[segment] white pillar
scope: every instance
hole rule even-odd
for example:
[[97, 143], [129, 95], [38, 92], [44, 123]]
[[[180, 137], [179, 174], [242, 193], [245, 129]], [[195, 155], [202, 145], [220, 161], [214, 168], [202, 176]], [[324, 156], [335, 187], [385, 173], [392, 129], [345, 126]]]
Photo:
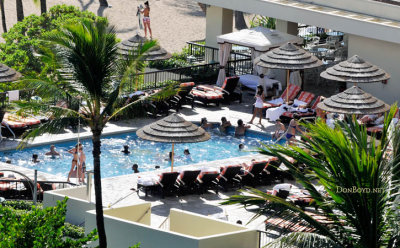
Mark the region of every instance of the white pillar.
[[225, 9], [220, 7], [214, 6], [208, 6], [206, 14], [206, 45], [212, 47], [218, 48], [216, 37], [219, 35], [232, 32], [233, 20], [233, 11], [229, 9]]
[[298, 35], [298, 23], [291, 22], [279, 19], [277, 19], [276, 24], [276, 30], [293, 35]]

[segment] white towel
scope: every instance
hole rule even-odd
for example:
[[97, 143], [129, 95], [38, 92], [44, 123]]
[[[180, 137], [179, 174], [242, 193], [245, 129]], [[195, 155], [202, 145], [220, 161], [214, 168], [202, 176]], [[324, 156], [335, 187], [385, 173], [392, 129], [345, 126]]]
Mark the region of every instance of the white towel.
[[302, 83], [302, 81], [299, 71], [295, 71], [290, 73], [290, 77], [289, 81], [290, 83], [298, 86], [301, 87]]
[[266, 118], [270, 120], [268, 121], [275, 121], [280, 118], [280, 117], [283, 113], [287, 111], [287, 110], [284, 109], [288, 106], [285, 104], [284, 104], [279, 107], [273, 108], [271, 108], [267, 109], [266, 114]]
[[19, 99], [19, 90], [16, 90], [12, 91], [8, 91], [9, 102], [18, 101]]

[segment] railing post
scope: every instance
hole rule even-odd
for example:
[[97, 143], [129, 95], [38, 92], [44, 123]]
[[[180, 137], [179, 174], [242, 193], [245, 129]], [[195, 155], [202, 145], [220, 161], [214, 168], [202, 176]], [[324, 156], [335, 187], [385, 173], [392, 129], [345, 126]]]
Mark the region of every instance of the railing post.
[[155, 79], [154, 83], [155, 81], [154, 88], [157, 88], [157, 77], [158, 73], [156, 71], [155, 75]]
[[34, 173], [34, 183], [33, 188], [34, 186], [33, 199], [33, 205], [36, 205], [37, 201], [37, 171], [35, 168]]
[[91, 202], [91, 194], [92, 182], [92, 178], [91, 173], [92, 175], [93, 171], [87, 171], [86, 174], [87, 178], [86, 182], [87, 180], [87, 192], [86, 190], [87, 200], [89, 202]]

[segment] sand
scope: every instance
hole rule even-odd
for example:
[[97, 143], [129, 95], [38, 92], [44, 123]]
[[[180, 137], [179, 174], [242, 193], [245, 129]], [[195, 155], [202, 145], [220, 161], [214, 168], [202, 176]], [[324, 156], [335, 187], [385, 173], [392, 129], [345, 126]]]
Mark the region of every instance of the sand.
[[[205, 15], [195, 1], [191, 0], [149, 0], [151, 10], [150, 14], [151, 20], [151, 26], [153, 33], [153, 38], [158, 40], [161, 46], [169, 52], [178, 52], [184, 47], [187, 41], [200, 40], [205, 39]], [[110, 23], [116, 26], [118, 38], [122, 39], [126, 39], [134, 35], [138, 32], [144, 36], [144, 30], [138, 30], [138, 20], [136, 16], [136, 12], [137, 6], [144, 3], [144, 1], [134, 0], [108, 0], [111, 8], [100, 7], [98, 0], [47, 0], [47, 5], [48, 9], [57, 4], [66, 4], [78, 6], [83, 10], [88, 10], [98, 15], [107, 17], [110, 21]], [[5, 1], [7, 28], [9, 29], [17, 22], [16, 13], [15, 1]], [[34, 4], [32, 0], [23, 0], [25, 17], [32, 14], [40, 14], [40, 7]], [[0, 29], [2, 34], [2, 27]]]

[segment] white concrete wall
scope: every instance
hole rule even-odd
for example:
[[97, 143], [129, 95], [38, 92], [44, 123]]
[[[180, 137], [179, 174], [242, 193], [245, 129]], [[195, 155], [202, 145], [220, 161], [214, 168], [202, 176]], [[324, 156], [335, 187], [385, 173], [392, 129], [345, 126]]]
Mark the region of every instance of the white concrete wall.
[[218, 45], [216, 37], [222, 34], [228, 33], [232, 32], [233, 22], [233, 11], [229, 9], [226, 9], [214, 6], [207, 7], [206, 18], [206, 45], [211, 47], [218, 48]]
[[[141, 243], [140, 248], [147, 248], [172, 247], [177, 248], [192, 248], [198, 247], [199, 241], [191, 237], [158, 229], [142, 224], [125, 220], [107, 215], [107, 210], [105, 210], [104, 217], [108, 247], [123, 248], [127, 248], [139, 242]], [[95, 211], [94, 210], [86, 212], [85, 231], [88, 232], [96, 227]], [[89, 246], [93, 247], [99, 244], [98, 242], [94, 242]]]
[[220, 221], [216, 221], [215, 219], [200, 215], [176, 209], [170, 209], [170, 231], [176, 232], [196, 237], [201, 237], [213, 235], [224, 234], [239, 231], [248, 230], [244, 227], [239, 225], [232, 224], [228, 222]]
[[86, 211], [95, 209], [95, 203], [89, 203], [86, 199], [86, 186], [78, 187], [67, 189], [63, 189], [51, 191], [44, 191], [43, 206], [45, 207], [56, 206], [58, 201], [62, 201], [65, 197], [69, 198], [67, 202], [66, 222], [76, 225], [80, 225], [84, 224], [85, 218], [85, 213]]
[[151, 225], [151, 203], [143, 203], [139, 204], [129, 206], [110, 209], [105, 209], [104, 211], [107, 215], [118, 218], [147, 225]]
[[[364, 59], [381, 68], [391, 75], [391, 79], [388, 80], [387, 84], [378, 83], [360, 84], [357, 85], [367, 92], [389, 104], [393, 104], [395, 102], [400, 100], [400, 53], [400, 44], [382, 41], [353, 35], [349, 35], [348, 49], [349, 57], [350, 57], [356, 54], [360, 56]], [[351, 87], [353, 84], [349, 84]]]
[[368, 14], [368, 15], [400, 21], [400, 6], [392, 5], [370, 0], [302, 0], [302, 2], [317, 4], [323, 6], [333, 7], [335, 8], [349, 10], [359, 13]]
[[[105, 226], [108, 246], [122, 248], [132, 246], [140, 241], [140, 248], [154, 248], [163, 247], [186, 248], [257, 248], [258, 242], [257, 231], [248, 229], [242, 226], [218, 220], [176, 209], [170, 209], [170, 230], [161, 230], [148, 225], [127, 220], [127, 218], [134, 219], [130, 213], [138, 212], [142, 213], [144, 209], [148, 208], [150, 204], [146, 203], [132, 206], [112, 209], [105, 209], [104, 214]], [[85, 230], [87, 233], [96, 228], [96, 219], [95, 210], [85, 212]], [[96, 246], [99, 242], [94, 242], [91, 247]], [[119, 218], [115, 216], [124, 217]]]
[[[325, 10], [317, 5], [313, 4], [303, 4], [298, 1], [246, 0], [195, 0], [198, 2], [227, 9], [238, 10], [248, 13], [252, 13], [271, 17], [283, 20], [337, 30], [347, 33], [398, 43], [400, 42], [400, 23], [388, 25], [382, 22], [377, 22], [374, 20], [368, 21], [352, 16], [345, 15], [338, 10], [343, 9], [347, 9], [347, 4], [352, 3], [354, 0], [342, 0], [345, 4], [339, 4], [342, 8], [335, 10], [336, 9]], [[386, 12], [396, 14], [398, 20], [400, 17], [397, 10], [397, 6], [375, 3], [380, 5], [382, 9], [376, 11], [386, 16]], [[387, 14], [389, 19], [393, 19], [392, 14]], [[209, 31], [209, 27], [207, 25], [206, 36]], [[208, 20], [212, 15], [207, 15]], [[362, 0], [358, 0], [358, 3], [363, 2]], [[213, 17], [215, 20], [219, 17]], [[319, 0], [328, 2], [327, 0]]]

